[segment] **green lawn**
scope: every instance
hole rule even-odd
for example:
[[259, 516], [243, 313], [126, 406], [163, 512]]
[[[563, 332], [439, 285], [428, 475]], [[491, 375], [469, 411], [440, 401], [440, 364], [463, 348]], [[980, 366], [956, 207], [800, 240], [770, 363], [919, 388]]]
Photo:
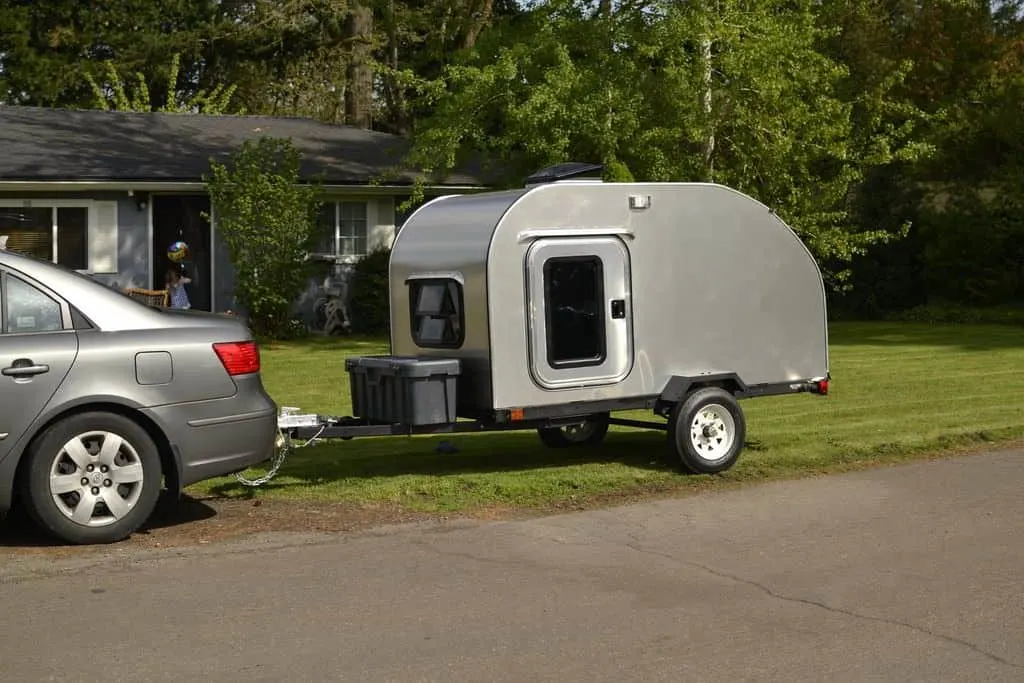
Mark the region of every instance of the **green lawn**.
[[[831, 326], [832, 390], [828, 398], [805, 395], [751, 399], [742, 403], [748, 418], [748, 445], [735, 468], [719, 476], [685, 476], [675, 470], [663, 432], [612, 427], [604, 446], [591, 450], [550, 450], [541, 446], [534, 432], [360, 439], [320, 443], [294, 452], [275, 479], [254, 492], [228, 477], [190, 487], [193, 494], [398, 504], [419, 511], [471, 511], [489, 507], [541, 507], [582, 503], [599, 497], [707, 489], [745, 482], [845, 470], [874, 463], [890, 463], [954, 447], [1024, 437], [1024, 329], [1016, 326], [973, 326], [872, 323], [842, 323]], [[275, 345], [263, 349], [265, 384], [277, 403], [334, 415], [349, 415], [350, 403], [344, 357], [351, 355], [386, 352], [383, 343], [334, 338]], [[448, 439], [460, 449], [457, 454], [435, 454], [434, 447]]]

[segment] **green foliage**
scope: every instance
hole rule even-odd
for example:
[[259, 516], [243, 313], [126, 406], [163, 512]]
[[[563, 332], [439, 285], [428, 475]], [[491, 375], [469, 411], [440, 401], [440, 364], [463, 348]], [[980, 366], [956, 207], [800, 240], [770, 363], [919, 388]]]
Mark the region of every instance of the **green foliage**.
[[610, 160], [604, 167], [603, 182], [634, 182], [635, 179], [628, 167], [623, 163], [617, 160]]
[[349, 308], [351, 314], [354, 333], [364, 335], [387, 335], [390, 327], [389, 275], [390, 248], [381, 247], [372, 251], [358, 261], [355, 265], [350, 286]]
[[[804, 239], [826, 268], [832, 285], [839, 288], [847, 278], [849, 261], [871, 245], [891, 238], [890, 231], [870, 227], [850, 229], [849, 196], [868, 168], [915, 155], [908, 147], [915, 122], [909, 117], [895, 134], [878, 124], [874, 148], [854, 144], [852, 105], [840, 96], [849, 70], [819, 49], [829, 34], [809, 0], [750, 3], [726, 0], [710, 5], [665, 2], [621, 6], [608, 13], [594, 15], [587, 4], [571, 0], [549, 0], [536, 6], [529, 19], [518, 18], [517, 34], [494, 32], [463, 60], [450, 64], [426, 95], [433, 105], [433, 115], [420, 123], [410, 161], [429, 173], [444, 172], [472, 156], [482, 156], [507, 168], [511, 185], [536, 168], [569, 159], [598, 160], [610, 166], [609, 177], [645, 180], [709, 180], [736, 187], [773, 207]], [[885, 100], [887, 90], [880, 88], [875, 97]]]
[[[414, 152], [384, 175], [391, 179], [411, 165], [438, 176], [462, 161], [483, 161], [514, 187], [537, 168], [568, 160], [603, 162], [607, 180], [710, 180], [734, 186], [773, 207], [807, 242], [822, 265], [831, 295], [848, 313], [878, 317], [940, 295], [972, 303], [1014, 296], [1015, 263], [993, 247], [1015, 236], [1010, 207], [987, 215], [964, 204], [951, 217], [920, 213], [916, 186], [937, 181], [969, 194], [975, 186], [1011, 185], [1024, 169], [1024, 0], [935, 0], [925, 3], [885, 0], [717, 0], [711, 4], [650, 0], [640, 3], [584, 2], [580, 0], [420, 0], [414, 4], [365, 0], [294, 0], [229, 3], [216, 0], [122, 0], [89, 4], [76, 0], [0, 0], [0, 102], [9, 104], [216, 113], [243, 109], [260, 114], [307, 116], [331, 123], [351, 122], [348, 98], [372, 82], [372, 96], [365, 97], [373, 129], [415, 136]], [[400, 210], [414, 206], [430, 193], [421, 179]], [[987, 266], [974, 254], [995, 253]], [[368, 9], [372, 22], [352, 21]]]
[[292, 304], [306, 284], [309, 268], [307, 257], [315, 237], [316, 218], [320, 205], [316, 184], [300, 184], [300, 155], [290, 141], [262, 136], [253, 141], [247, 139], [225, 165], [212, 160], [210, 173], [205, 179], [220, 236], [227, 245], [234, 268], [236, 296], [257, 333], [272, 337], [288, 334]]
[[114, 60], [121, 75], [134, 82], [136, 73], [146, 74], [148, 87], [158, 98], [169, 54], [181, 54], [182, 72], [177, 86], [185, 93], [195, 93], [213, 83], [233, 82], [230, 73], [221, 68], [232, 47], [225, 38], [237, 30], [240, 3], [224, 3], [219, 0], [127, 0], [91, 3], [80, 0], [0, 0], [0, 101], [12, 104], [76, 108], [93, 106], [95, 96], [85, 76], [106, 60]]
[[311, 330], [305, 323], [297, 319], [289, 319], [281, 328], [277, 334], [275, 339], [281, 341], [294, 341], [306, 339], [312, 336]]
[[928, 290], [934, 297], [976, 306], [986, 306], [1010, 302], [1024, 302], [1024, 181], [980, 188], [954, 187], [946, 197], [945, 205], [931, 208], [921, 217], [920, 226], [925, 236], [925, 271]]
[[112, 60], [104, 60], [105, 80], [102, 87], [88, 71], [84, 76], [93, 93], [94, 99], [93, 106], [98, 109], [109, 110], [143, 112], [154, 111], [180, 113], [222, 114], [243, 112], [230, 109], [230, 101], [236, 90], [235, 86], [224, 87], [219, 85], [209, 92], [202, 89], [183, 100], [176, 87], [180, 70], [180, 54], [173, 54], [168, 72], [166, 97], [162, 106], [156, 106], [152, 100], [145, 75], [140, 72], [135, 72], [136, 82], [130, 97], [126, 91], [125, 85]]

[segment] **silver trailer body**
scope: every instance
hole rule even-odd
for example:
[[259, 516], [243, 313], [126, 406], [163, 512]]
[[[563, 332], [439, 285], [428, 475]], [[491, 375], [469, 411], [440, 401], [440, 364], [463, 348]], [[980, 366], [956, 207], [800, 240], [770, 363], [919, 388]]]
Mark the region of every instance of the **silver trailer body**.
[[390, 264], [391, 341], [393, 355], [460, 359], [457, 396], [459, 416], [470, 417], [509, 410], [601, 404], [626, 408], [643, 407], [667, 392], [675, 378], [728, 377], [740, 394], [785, 393], [796, 385], [826, 379], [829, 369], [825, 290], [817, 263], [793, 231], [765, 205], [731, 188], [705, 183], [605, 183], [589, 180], [567, 180], [507, 191], [437, 198], [421, 207], [402, 225], [393, 246]]

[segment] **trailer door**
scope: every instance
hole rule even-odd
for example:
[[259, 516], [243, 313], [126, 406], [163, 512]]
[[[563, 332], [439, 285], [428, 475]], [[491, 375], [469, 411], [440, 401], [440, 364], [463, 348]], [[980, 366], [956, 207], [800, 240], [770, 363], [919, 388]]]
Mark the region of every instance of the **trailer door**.
[[630, 290], [629, 250], [617, 236], [554, 237], [537, 239], [526, 254], [531, 376], [540, 387], [550, 389], [613, 384], [622, 380], [629, 374], [633, 363], [632, 316]]

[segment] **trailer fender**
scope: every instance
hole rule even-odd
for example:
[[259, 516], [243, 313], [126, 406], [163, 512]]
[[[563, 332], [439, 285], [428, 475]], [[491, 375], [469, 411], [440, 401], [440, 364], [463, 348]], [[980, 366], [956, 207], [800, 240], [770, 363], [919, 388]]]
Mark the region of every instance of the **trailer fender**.
[[671, 406], [683, 400], [693, 390], [709, 386], [716, 386], [724, 389], [734, 394], [744, 394], [748, 392], [748, 387], [739, 377], [736, 373], [717, 373], [690, 377], [680, 376], [672, 376], [660, 394], [658, 400], [658, 404]]

